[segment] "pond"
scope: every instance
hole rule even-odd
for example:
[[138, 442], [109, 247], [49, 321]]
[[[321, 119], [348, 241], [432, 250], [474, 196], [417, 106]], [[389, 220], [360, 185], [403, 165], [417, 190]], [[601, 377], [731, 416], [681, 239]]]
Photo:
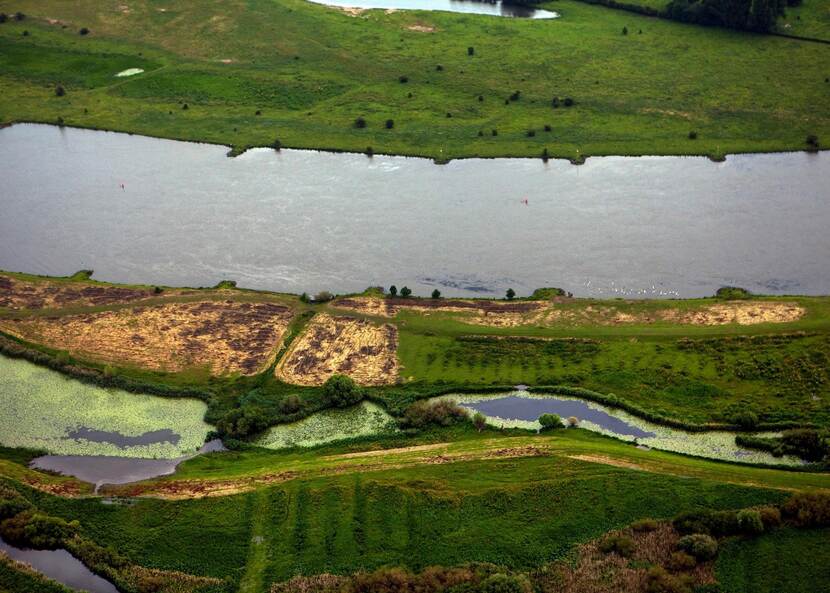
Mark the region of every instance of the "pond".
[[109, 582], [90, 571], [85, 565], [65, 550], [34, 550], [17, 548], [0, 539], [0, 551], [5, 552], [10, 558], [29, 565], [35, 570], [60, 583], [70, 588], [91, 593], [118, 593], [116, 587]]
[[[578, 421], [578, 427], [633, 443], [640, 446], [719, 460], [774, 465], [804, 465], [801, 460], [792, 456], [775, 457], [768, 453], [741, 448], [735, 444], [736, 433], [727, 431], [688, 432], [650, 422], [621, 410], [607, 407], [596, 403], [571, 397], [515, 391], [511, 393], [488, 395], [466, 394], [453, 394], [434, 399], [450, 399], [473, 412], [481, 412], [492, 426], [539, 429], [538, 417], [546, 413], [559, 415], [564, 420], [574, 416]], [[774, 436], [778, 433], [758, 433], [758, 436]]]
[[0, 210], [0, 269], [57, 275], [93, 268], [98, 278], [112, 281], [201, 286], [232, 278], [245, 287], [302, 293], [359, 291], [370, 285], [406, 285], [422, 296], [438, 287], [447, 296], [502, 296], [509, 286], [522, 295], [542, 286], [559, 286], [579, 296], [686, 297], [710, 295], [722, 285], [737, 285], [766, 294], [830, 294], [830, 220], [826, 184], [830, 176], [830, 152], [730, 156], [720, 164], [704, 158], [658, 157], [601, 157], [577, 167], [564, 160], [514, 159], [468, 159], [437, 165], [425, 159], [285, 150], [254, 149], [236, 158], [226, 158], [227, 148], [103, 132], [22, 123], [0, 130]]
[[555, 12], [508, 4], [500, 1], [474, 0], [310, 0], [313, 2], [330, 6], [340, 7], [373, 9], [445, 11], [472, 14], [478, 14], [505, 17], [540, 19], [551, 19], [560, 16]]
[[0, 356], [0, 389], [3, 404], [0, 408], [0, 445], [36, 449], [59, 455], [87, 455], [173, 460], [195, 452], [202, 446], [211, 427], [203, 420], [207, 407], [205, 403], [195, 399], [162, 397], [103, 388], [87, 384], [27, 361]]

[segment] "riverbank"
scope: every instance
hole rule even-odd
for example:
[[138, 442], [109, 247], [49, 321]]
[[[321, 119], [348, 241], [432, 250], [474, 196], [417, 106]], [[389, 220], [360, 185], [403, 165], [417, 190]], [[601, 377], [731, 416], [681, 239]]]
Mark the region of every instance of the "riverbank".
[[[1, 121], [38, 121], [229, 145], [237, 152], [252, 146], [272, 146], [276, 140], [286, 147], [423, 156], [442, 162], [462, 157], [563, 157], [580, 163], [586, 156], [659, 154], [722, 156], [735, 153], [808, 149], [807, 136], [830, 137], [830, 115], [824, 108], [826, 46], [685, 25], [563, 0], [554, 4], [560, 19], [534, 21], [441, 13], [368, 11], [355, 16], [300, 0], [253, 3], [243, 12], [191, 3], [163, 12], [141, 1], [113, 14], [100, 14], [97, 3], [83, 3], [71, 12], [59, 3], [20, 3], [28, 18], [0, 25], [0, 41], [6, 61], [0, 116]], [[114, 75], [135, 66], [145, 71], [126, 79]], [[371, 55], [359, 49], [368, 37], [374, 40]], [[55, 85], [63, 86], [66, 95], [55, 97]], [[281, 41], [275, 46], [267, 41], [277, 32]], [[80, 27], [89, 27], [90, 35], [78, 36]], [[591, 61], [578, 57], [588, 48]], [[512, 39], [507, 53], [501, 40]], [[569, 61], [580, 60], [578, 71]]]

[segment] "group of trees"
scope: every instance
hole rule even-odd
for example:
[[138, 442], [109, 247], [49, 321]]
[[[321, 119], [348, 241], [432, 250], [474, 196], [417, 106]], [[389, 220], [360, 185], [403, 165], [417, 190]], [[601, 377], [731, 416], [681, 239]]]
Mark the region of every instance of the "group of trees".
[[674, 20], [710, 26], [720, 26], [734, 29], [747, 30], [759, 32], [768, 32], [774, 29], [779, 16], [783, 16], [786, 6], [796, 5], [801, 0], [671, 0], [666, 7], [666, 16]]

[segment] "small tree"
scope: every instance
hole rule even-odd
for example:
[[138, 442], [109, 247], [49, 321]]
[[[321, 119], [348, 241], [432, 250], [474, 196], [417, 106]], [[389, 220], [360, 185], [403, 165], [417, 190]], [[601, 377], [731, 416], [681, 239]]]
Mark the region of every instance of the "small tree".
[[563, 102], [564, 106], [566, 107], [570, 107], [574, 105], [574, 100], [570, 97], [566, 97]]
[[431, 297], [434, 299], [438, 299], [441, 297], [441, 293], [438, 289], [434, 289], [432, 292]]
[[508, 288], [506, 292], [506, 299], [508, 300], [512, 300], [516, 295], [515, 291], [511, 288]]
[[550, 414], [546, 413], [541, 415], [538, 420], [542, 428], [542, 431], [546, 431], [565, 427], [561, 419], [558, 415], [554, 414]]
[[402, 297], [406, 298], [410, 296], [411, 296], [412, 292], [407, 286], [405, 286], [401, 288], [400, 293]]
[[697, 139], [698, 135], [696, 131], [695, 132], [694, 130], [689, 132], [688, 137], [691, 140], [693, 140]]
[[387, 129], [392, 129], [394, 126], [394, 121], [391, 119], [387, 119], [385, 123], [386, 130]]
[[20, 12], [16, 12], [15, 15], [15, 20], [18, 21], [23, 21], [26, 17], [26, 15], [24, 13]]
[[404, 75], [400, 75], [402, 76], [399, 76], [399, 82], [402, 84], [404, 84], [408, 82], [408, 77]]
[[360, 116], [354, 120], [354, 126], [359, 129], [361, 129], [366, 128], [367, 124], [367, 123], [364, 117]]
[[497, 129], [492, 129], [491, 134], [494, 138], [495, 137], [499, 134], [498, 133]]
[[5, 23], [7, 22], [8, 18], [7, 14], [5, 13], [0, 13], [0, 24]]
[[280, 152], [282, 144], [280, 140], [279, 139], [275, 139], [272, 144], [272, 148], [276, 151]]
[[320, 303], [331, 301], [335, 297], [332, 293], [324, 290], [317, 293], [314, 298], [314, 301]]
[[628, 31], [627, 26], [624, 26], [622, 29], [622, 35], [628, 35]]
[[396, 286], [395, 285], [391, 285], [389, 289], [389, 292], [390, 296], [395, 297], [397, 294], [398, 290]]
[[90, 31], [89, 30], [87, 27], [84, 27], [79, 30], [79, 34], [82, 36], [84, 36], [88, 35]]
[[810, 149], [818, 149], [819, 145], [819, 141], [818, 136], [814, 134], [809, 134], [806, 138], [805, 142]]
[[365, 154], [369, 157], [373, 157], [374, 153], [373, 147], [372, 146], [368, 146], [365, 150]]
[[66, 93], [64, 87], [60, 85], [57, 85], [55, 89], [55, 95], [59, 97], [63, 97]]
[[348, 407], [357, 404], [363, 399], [364, 395], [363, 390], [349, 377], [345, 375], [334, 374], [327, 380], [323, 386], [323, 396], [327, 403], [332, 406], [342, 408]]
[[486, 418], [482, 413], [478, 412], [473, 416], [472, 421], [478, 432], [481, 432], [485, 428], [487, 423]]
[[467, 51], [468, 56], [473, 56], [475, 52], [474, 47], [469, 47], [468, 46]]

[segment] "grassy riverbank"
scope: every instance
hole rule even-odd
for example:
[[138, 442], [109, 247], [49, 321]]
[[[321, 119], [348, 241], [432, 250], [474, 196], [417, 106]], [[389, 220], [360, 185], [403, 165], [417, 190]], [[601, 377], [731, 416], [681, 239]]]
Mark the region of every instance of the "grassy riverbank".
[[[2, 0], [0, 11], [23, 11], [28, 18], [0, 25], [0, 75], [5, 91], [0, 99], [0, 121], [42, 121], [233, 145], [234, 149], [280, 143], [291, 147], [407, 154], [443, 159], [476, 156], [561, 156], [569, 158], [611, 154], [707, 154], [804, 149], [806, 136], [830, 137], [830, 117], [825, 68], [830, 48], [820, 44], [686, 25], [567, 0], [549, 4], [563, 16], [550, 22], [445, 13], [369, 11], [356, 16], [300, 0], [206, 3], [191, 0], [164, 8], [146, 0], [104, 7], [90, 0], [72, 3]], [[119, 79], [114, 74], [134, 67], [146, 72]], [[355, 127], [357, 117], [365, 117], [366, 128]], [[57, 84], [65, 88], [65, 96], [54, 95]]]

